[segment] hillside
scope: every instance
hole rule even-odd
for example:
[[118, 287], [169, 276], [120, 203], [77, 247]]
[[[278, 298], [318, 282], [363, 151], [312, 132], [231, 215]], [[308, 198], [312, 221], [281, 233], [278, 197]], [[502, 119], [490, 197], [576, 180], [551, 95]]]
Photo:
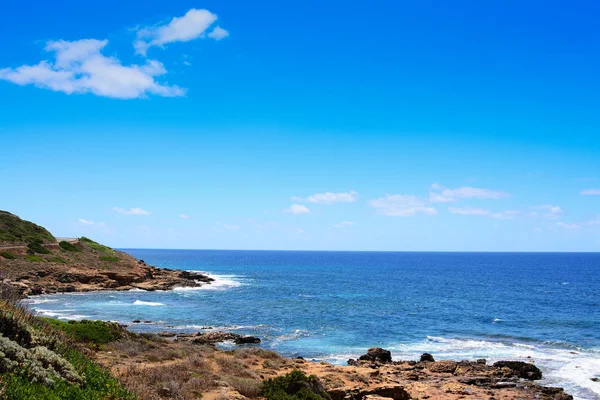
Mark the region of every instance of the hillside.
[[23, 220], [10, 213], [1, 211], [0, 236], [3, 240], [0, 250], [0, 279], [14, 287], [23, 295], [31, 295], [55, 293], [106, 290], [129, 290], [133, 288], [148, 290], [167, 290], [178, 286], [192, 287], [210, 283], [212, 279], [202, 274], [153, 267], [123, 252], [112, 249], [85, 237], [69, 242], [64, 241], [58, 242], [46, 229], [31, 222]]
[[57, 241], [50, 232], [44, 228], [36, 224], [29, 221], [23, 220], [15, 215], [8, 212], [0, 210], [0, 246], [9, 245], [26, 245], [30, 243], [53, 243]]

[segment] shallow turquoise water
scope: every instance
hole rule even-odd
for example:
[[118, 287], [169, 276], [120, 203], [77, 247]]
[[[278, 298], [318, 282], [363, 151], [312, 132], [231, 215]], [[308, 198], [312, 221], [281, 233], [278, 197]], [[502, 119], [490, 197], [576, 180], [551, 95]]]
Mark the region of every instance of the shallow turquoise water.
[[153, 323], [131, 325], [132, 330], [157, 331], [161, 330], [194, 331], [209, 327], [262, 337], [264, 347], [289, 355], [341, 363], [364, 352], [368, 347], [379, 346], [390, 349], [396, 359], [413, 359], [426, 350], [438, 358], [466, 359], [485, 358], [490, 360], [531, 358], [545, 371], [545, 384], [562, 386], [579, 399], [600, 399], [600, 384], [589, 379], [600, 375], [600, 254], [466, 253], [285, 252], [247, 251], [126, 250], [130, 254], [156, 266], [209, 272], [218, 280], [212, 285], [196, 290], [177, 290], [170, 292], [108, 292], [37, 297], [29, 300], [38, 313], [59, 318], [116, 320], [128, 324], [137, 319]]

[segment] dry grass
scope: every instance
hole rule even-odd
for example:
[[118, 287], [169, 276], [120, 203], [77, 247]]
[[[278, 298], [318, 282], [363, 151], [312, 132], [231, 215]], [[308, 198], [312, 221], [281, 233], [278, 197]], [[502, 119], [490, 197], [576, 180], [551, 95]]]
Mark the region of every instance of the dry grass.
[[244, 396], [251, 398], [255, 398], [260, 396], [261, 392], [262, 384], [262, 380], [259, 378], [254, 379], [250, 378], [246, 378], [234, 376], [225, 376], [224, 379], [232, 388]]

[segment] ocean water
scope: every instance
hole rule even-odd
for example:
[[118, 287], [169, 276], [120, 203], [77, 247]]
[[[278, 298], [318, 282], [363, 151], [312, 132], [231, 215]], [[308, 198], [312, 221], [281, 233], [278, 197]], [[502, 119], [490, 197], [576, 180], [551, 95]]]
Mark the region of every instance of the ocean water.
[[264, 347], [288, 355], [343, 364], [374, 346], [390, 349], [395, 359], [417, 359], [422, 352], [431, 352], [436, 359], [517, 359], [535, 362], [544, 372], [544, 384], [563, 387], [578, 399], [600, 399], [600, 383], [590, 379], [600, 376], [600, 254], [522, 253], [439, 253], [244, 251], [142, 250], [130, 249], [125, 251], [154, 265], [176, 269], [207, 272], [217, 279], [212, 285], [197, 289], [181, 289], [165, 292], [105, 292], [34, 297], [28, 301], [39, 314], [64, 319], [104, 319], [129, 324], [136, 319], [153, 322], [130, 325], [134, 331], [198, 331], [204, 329], [228, 330], [262, 337]]

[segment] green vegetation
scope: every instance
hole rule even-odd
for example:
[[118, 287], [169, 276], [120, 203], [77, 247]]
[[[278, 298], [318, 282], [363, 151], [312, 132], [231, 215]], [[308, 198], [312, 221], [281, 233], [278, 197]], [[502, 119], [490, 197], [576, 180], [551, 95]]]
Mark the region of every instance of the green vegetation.
[[54, 328], [59, 330], [65, 332], [68, 337], [76, 341], [81, 342], [92, 343], [98, 345], [105, 344], [120, 339], [123, 335], [123, 329], [118, 324], [109, 322], [84, 320], [80, 321], [65, 321], [49, 318], [43, 318], [47, 323]]
[[[115, 378], [96, 364], [81, 354], [77, 344], [70, 342], [70, 336], [55, 328], [44, 319], [35, 317], [25, 308], [19, 305], [19, 297], [17, 292], [9, 286], [0, 284], [0, 399], [23, 400], [37, 399], [42, 400], [70, 400], [78, 399], [85, 400], [116, 399], [135, 400], [134, 396], [121, 386]], [[91, 340], [107, 340], [105, 336], [97, 333]], [[95, 330], [101, 332], [101, 328]]]
[[73, 244], [66, 241], [60, 241], [59, 244], [60, 248], [66, 251], [75, 252], [79, 252], [80, 250], [74, 245]]
[[102, 261], [109, 262], [118, 262], [120, 259], [118, 257], [112, 256], [101, 256], [98, 258]]
[[0, 211], [0, 243], [20, 244], [33, 243], [38, 243], [55, 242], [55, 238], [44, 228], [31, 222], [23, 220], [11, 213], [4, 211]]
[[33, 255], [28, 255], [24, 258], [26, 258], [26, 260], [34, 262], [45, 262], [45, 260], [39, 256]]
[[112, 254], [116, 251], [107, 246], [102, 245], [86, 237], [82, 237], [78, 240], [82, 243], [84, 243], [92, 249], [103, 253]]
[[67, 264], [68, 262], [67, 260], [59, 256], [53, 256], [48, 258], [48, 261], [52, 262], [57, 263]]
[[330, 395], [326, 392], [316, 376], [312, 375], [307, 377], [302, 371], [295, 370], [286, 375], [264, 381], [262, 387], [262, 394], [268, 400], [331, 400]]
[[6, 259], [15, 259], [16, 257], [16, 255], [10, 252], [0, 252], [0, 256]]
[[35, 253], [43, 254], [47, 254], [51, 253], [51, 251], [45, 247], [38, 243], [33, 242], [28, 244], [27, 248]]
[[39, 382], [32, 382], [24, 376], [5, 373], [0, 375], [0, 398], [15, 400], [64, 400], [68, 399], [87, 400], [112, 399], [135, 400], [135, 396], [122, 387], [116, 379], [96, 364], [86, 358], [76, 351], [69, 351], [65, 356], [66, 360], [72, 364], [81, 377], [85, 377], [83, 384], [77, 385], [64, 381], [58, 381], [51, 387]]

